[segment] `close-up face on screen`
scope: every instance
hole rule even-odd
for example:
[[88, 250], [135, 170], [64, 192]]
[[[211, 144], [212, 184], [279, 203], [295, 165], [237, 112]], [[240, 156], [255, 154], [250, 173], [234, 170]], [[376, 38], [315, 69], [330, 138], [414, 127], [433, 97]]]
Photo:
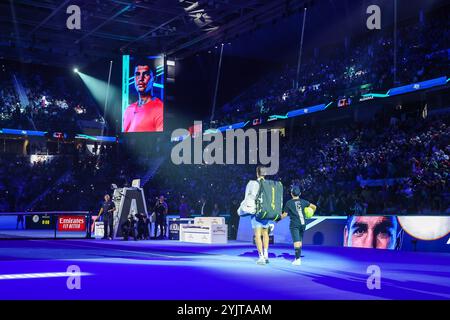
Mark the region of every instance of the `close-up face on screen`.
[[[399, 318], [409, 318], [405, 311], [436, 310], [438, 303], [447, 303], [442, 312], [445, 316], [450, 298], [450, 0], [0, 0], [0, 303], [16, 300], [39, 300], [39, 311], [46, 316], [63, 301], [80, 300], [106, 300], [111, 306], [96, 303], [90, 318], [108, 318], [108, 311], [131, 310], [173, 319], [278, 319], [288, 310], [288, 318], [301, 318], [306, 310], [320, 317], [332, 309], [358, 316], [387, 308], [399, 311]], [[8, 303], [3, 310], [22, 310]], [[403, 303], [398, 305], [382, 305], [388, 300]], [[416, 301], [435, 301], [431, 307]], [[124, 303], [139, 300], [140, 306]], [[320, 300], [320, 309], [311, 301]]]
[[355, 216], [350, 218], [348, 223], [344, 231], [344, 246], [362, 248], [393, 249], [395, 248], [397, 240], [398, 226], [396, 216], [376, 217]]
[[122, 132], [126, 133], [145, 132], [160, 132], [164, 131], [164, 59], [162, 56], [145, 56], [143, 57], [123, 56], [122, 103]]

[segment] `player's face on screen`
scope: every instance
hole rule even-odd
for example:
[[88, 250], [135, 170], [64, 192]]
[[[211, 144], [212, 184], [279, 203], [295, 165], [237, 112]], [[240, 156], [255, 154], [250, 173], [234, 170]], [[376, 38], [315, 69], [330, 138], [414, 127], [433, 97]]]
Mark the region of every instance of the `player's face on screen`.
[[152, 80], [152, 76], [151, 72], [150, 67], [145, 65], [145, 66], [138, 65], [135, 69], [135, 75], [134, 73], [135, 81], [135, 87], [139, 94], [150, 92], [151, 88]]
[[376, 217], [358, 216], [351, 217], [351, 222], [346, 227], [344, 231], [344, 246], [352, 247], [386, 249], [394, 249], [396, 240], [397, 225], [394, 217], [380, 216]]

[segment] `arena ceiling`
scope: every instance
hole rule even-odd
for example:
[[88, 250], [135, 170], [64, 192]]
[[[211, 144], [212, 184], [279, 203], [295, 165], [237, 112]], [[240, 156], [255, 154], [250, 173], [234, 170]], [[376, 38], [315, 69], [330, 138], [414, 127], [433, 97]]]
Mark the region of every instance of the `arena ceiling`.
[[[23, 61], [30, 61], [49, 64], [60, 64], [72, 59], [91, 61], [101, 58], [112, 58], [124, 53], [165, 53], [170, 57], [182, 58], [211, 47], [225, 41], [229, 41], [274, 19], [287, 16], [300, 10], [309, 1], [297, 0], [198, 0], [71, 0], [8, 0], [0, 2], [0, 56], [7, 59], [18, 58]], [[81, 30], [69, 30], [65, 24], [70, 15], [66, 11], [69, 5], [78, 5], [81, 10]]]

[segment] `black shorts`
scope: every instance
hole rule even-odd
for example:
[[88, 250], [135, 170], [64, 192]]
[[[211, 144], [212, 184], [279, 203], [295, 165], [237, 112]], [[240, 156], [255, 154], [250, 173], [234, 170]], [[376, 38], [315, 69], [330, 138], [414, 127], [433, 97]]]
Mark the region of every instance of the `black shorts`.
[[305, 231], [305, 226], [303, 225], [299, 225], [301, 226], [290, 226], [290, 229], [289, 227], [291, 234], [293, 243], [294, 242], [301, 242], [303, 238], [303, 235]]

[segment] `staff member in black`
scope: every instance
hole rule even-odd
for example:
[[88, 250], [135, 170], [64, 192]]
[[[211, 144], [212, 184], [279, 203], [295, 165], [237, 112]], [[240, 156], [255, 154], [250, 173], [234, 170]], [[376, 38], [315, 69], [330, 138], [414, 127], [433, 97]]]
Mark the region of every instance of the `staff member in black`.
[[154, 210], [156, 217], [155, 225], [154, 236], [156, 239], [158, 226], [160, 227], [160, 234], [159, 238], [160, 238], [164, 239], [166, 232], [166, 216], [168, 212], [168, 206], [163, 195], [161, 195], [155, 205]]
[[103, 213], [104, 231], [104, 235], [103, 239], [107, 239], [112, 240], [114, 235], [113, 236], [114, 229], [113, 222], [113, 212], [116, 210], [114, 202], [113, 202], [108, 194], [107, 193], [104, 197], [104, 202], [100, 211], [99, 218]]

